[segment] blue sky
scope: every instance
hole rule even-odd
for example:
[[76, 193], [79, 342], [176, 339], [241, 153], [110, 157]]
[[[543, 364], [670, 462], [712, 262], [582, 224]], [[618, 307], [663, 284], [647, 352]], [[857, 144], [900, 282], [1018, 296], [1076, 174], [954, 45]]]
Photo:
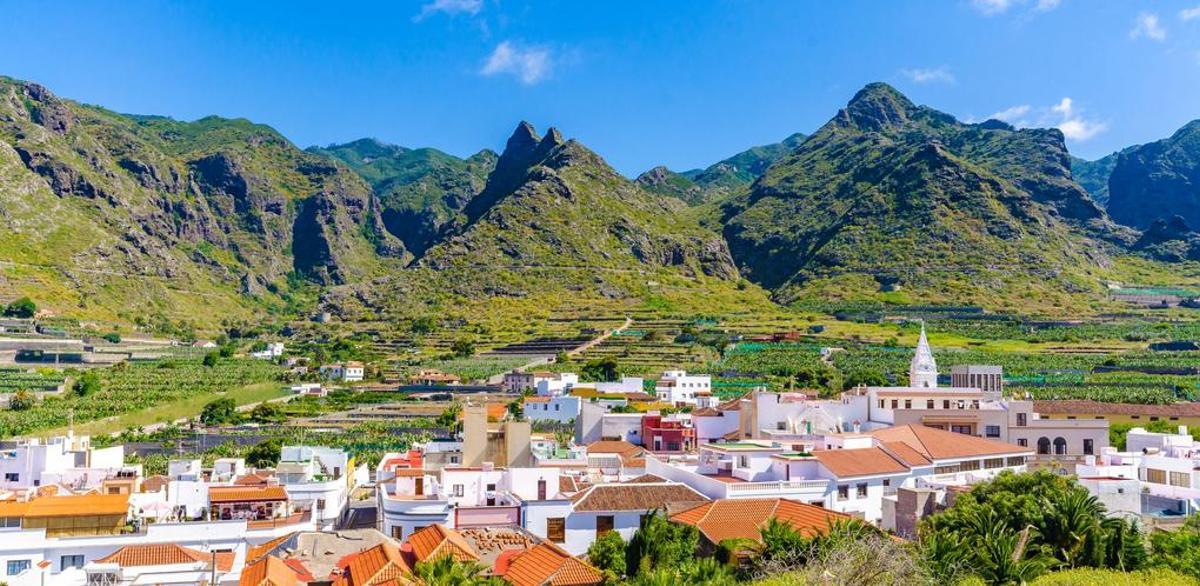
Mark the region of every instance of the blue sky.
[[1151, 2], [1102, 0], [813, 1], [617, 2], [486, 0], [421, 0], [378, 3], [186, 2], [53, 3], [0, 1], [0, 74], [42, 82], [60, 95], [126, 112], [162, 114], [188, 120], [211, 114], [247, 118], [276, 127], [301, 147], [371, 136], [406, 146], [432, 146], [463, 156], [484, 147], [499, 148], [518, 121], [526, 118], [542, 130], [552, 124], [598, 151], [620, 171], [632, 175], [660, 163], [678, 169], [703, 166], [752, 145], [776, 141], [795, 131], [811, 132], [832, 117], [860, 87], [876, 79], [891, 83], [915, 100], [970, 120], [999, 113], [1016, 124], [1063, 127], [1073, 153], [1092, 159], [1125, 146], [1165, 137], [1200, 113], [1200, 0]]

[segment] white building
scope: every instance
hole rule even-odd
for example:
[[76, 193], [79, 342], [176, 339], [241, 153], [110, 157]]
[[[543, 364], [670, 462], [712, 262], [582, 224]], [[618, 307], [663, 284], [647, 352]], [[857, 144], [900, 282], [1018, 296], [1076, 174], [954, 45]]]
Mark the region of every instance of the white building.
[[[1183, 515], [1200, 511], [1200, 442], [1196, 442], [1184, 426], [1175, 433], [1148, 432], [1143, 428], [1131, 428], [1126, 437], [1126, 451], [1121, 452], [1111, 447], [1106, 448], [1097, 456], [1087, 458], [1086, 463], [1076, 466], [1076, 474], [1082, 479], [1096, 479], [1090, 483], [1080, 482], [1105, 503], [1107, 492], [1111, 492], [1116, 480], [1133, 480], [1138, 482], [1136, 493], [1142, 496], [1134, 512], [1141, 514], [1153, 514], [1163, 512]], [[1134, 507], [1129, 503], [1118, 505], [1113, 503], [1109, 509], [1124, 512]], [[1108, 483], [1100, 482], [1110, 478]]]
[[252, 352], [251, 357], [263, 360], [272, 360], [281, 357], [286, 349], [283, 342], [273, 342], [272, 343], [268, 343], [265, 349], [260, 351]]
[[676, 406], [683, 406], [687, 405], [703, 407], [708, 406], [712, 396], [712, 388], [711, 377], [707, 375], [688, 375], [685, 371], [679, 370], [665, 371], [655, 386], [655, 394], [658, 400]]
[[345, 382], [356, 382], [364, 380], [364, 365], [360, 362], [350, 361], [345, 363], [335, 363], [321, 366], [319, 370], [321, 376], [327, 379]]
[[99, 486], [103, 481], [124, 474], [134, 473], [140, 477], [140, 466], [124, 466], [124, 447], [119, 445], [106, 448], [92, 448], [89, 437], [69, 435], [51, 438], [44, 442], [35, 438], [22, 441], [10, 448], [0, 449], [0, 489], [13, 490], [26, 490], [43, 486], [56, 485], [75, 491], [83, 491]]
[[647, 458], [647, 473], [687, 484], [709, 498], [786, 498], [819, 505], [835, 511], [853, 514], [886, 528], [894, 526], [897, 487], [933, 487], [943, 489], [955, 485], [965, 485], [988, 479], [1003, 470], [1023, 471], [1033, 451], [1010, 444], [914, 425], [879, 429], [870, 433], [830, 434], [811, 436], [789, 443], [778, 441], [743, 441], [701, 444], [696, 460]]
[[569, 395], [540, 395], [527, 397], [523, 401], [524, 414], [525, 418], [534, 421], [552, 421], [565, 424], [573, 422], [580, 415], [581, 405], [581, 397]]
[[315, 521], [318, 527], [330, 530], [346, 513], [353, 490], [369, 482], [369, 471], [366, 464], [356, 465], [355, 459], [347, 452], [332, 448], [313, 446], [286, 446], [281, 449], [281, 457], [275, 471], [278, 481], [285, 489], [291, 500], [298, 503], [310, 503], [317, 512]]

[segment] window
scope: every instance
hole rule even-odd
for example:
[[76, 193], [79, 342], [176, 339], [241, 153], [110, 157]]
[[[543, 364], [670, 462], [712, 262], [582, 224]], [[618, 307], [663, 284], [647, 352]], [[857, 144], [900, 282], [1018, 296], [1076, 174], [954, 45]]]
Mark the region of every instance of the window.
[[490, 483], [486, 485], [486, 491], [490, 492], [494, 492], [496, 489], [496, 484], [492, 483]]
[[972, 435], [972, 430], [970, 425], [962, 425], [952, 424], [950, 431], [961, 434], [968, 435]]
[[931, 399], [930, 399], [928, 400], [927, 401], [926, 408], [931, 410], [935, 408], [935, 401]]
[[614, 524], [614, 517], [610, 515], [603, 515], [601, 516], [597, 516], [596, 521], [596, 536], [597, 538], [613, 530]]
[[1094, 454], [1094, 445], [1092, 439], [1083, 439], [1083, 453], [1086, 455], [1090, 455]]
[[17, 528], [21, 527], [21, 521], [20, 517], [0, 517], [0, 528]]
[[990, 458], [984, 460], [984, 469], [991, 469], [1000, 468], [1004, 466], [1004, 458]]
[[547, 481], [544, 479], [538, 479], [537, 484], [537, 488], [538, 500], [545, 500], [547, 497]]
[[1131, 418], [1132, 419], [1136, 420], [1140, 419], [1140, 415], [1132, 415]]
[[1178, 417], [1176, 416], [1172, 416], [1168, 418], [1170, 419], [1168, 420], [1173, 421], [1177, 421], [1178, 419]]
[[987, 425], [985, 428], [985, 433], [986, 437], [991, 438], [1000, 438], [1000, 426], [996, 425]]
[[1148, 419], [1150, 419], [1150, 421], [1158, 421], [1160, 417], [1156, 416], [1152, 416]]
[[838, 500], [848, 500], [849, 489], [848, 485], [839, 485], [837, 489], [837, 496]]
[[1057, 437], [1054, 441], [1054, 453], [1057, 455], [1065, 455], [1067, 450], [1066, 451], [1067, 444], [1065, 439], [1061, 437]]
[[1167, 484], [1166, 478], [1166, 474], [1165, 470], [1148, 468], [1146, 471], [1146, 482], [1158, 484]]
[[464, 497], [464, 484], [453, 484], [453, 493], [455, 497]]
[[1037, 440], [1037, 453], [1041, 455], [1046, 455], [1050, 454], [1050, 447], [1051, 443], [1048, 437], [1042, 437]]
[[944, 400], [943, 403], [943, 409], [950, 409], [950, 401], [948, 400]]
[[785, 421], [778, 421], [776, 425], [776, 429], [781, 431], [786, 430], [787, 425]]
[[894, 399], [892, 400], [891, 401], [891, 408], [893, 409], [897, 409], [898, 407], [898, 400]]
[[6, 574], [9, 576], [15, 576], [27, 570], [31, 567], [31, 560], [26, 559], [24, 560], [11, 560], [7, 562]]
[[906, 399], [904, 403], [905, 410], [906, 409], [911, 409], [912, 407], [912, 403], [911, 399]]
[[1017, 441], [1017, 445], [1023, 447], [1028, 447], [1028, 439], [1026, 438], [1018, 438]]
[[955, 473], [959, 471], [959, 465], [948, 465], [946, 466], [939, 466], [935, 467], [934, 472], [936, 474], [944, 474]]
[[1066, 419], [1071, 420], [1075, 420], [1076, 418], [1076, 416], [1072, 415], [1068, 415], [1066, 418]]
[[1169, 473], [1169, 478], [1171, 486], [1186, 487], [1190, 487], [1190, 474], [1183, 472], [1175, 472], [1173, 471]]
[[885, 487], [890, 487], [890, 485], [891, 479], [886, 479], [886, 478], [882, 480], [882, 485]]
[[867, 495], [868, 483], [858, 483], [856, 486], [856, 498], [865, 498]]
[[879, 401], [879, 408], [881, 409], [885, 408], [885, 400], [881, 399]]
[[392, 526], [391, 537], [398, 540], [402, 540], [403, 536], [403, 526]]
[[743, 468], [749, 468], [749, 456], [743, 455], [738, 456], [738, 467]]
[[1017, 413], [1017, 427], [1023, 427], [1027, 425], [1027, 413]]
[[969, 461], [964, 461], [959, 464], [959, 469], [962, 471], [972, 471], [980, 469], [980, 461], [976, 460], [967, 460]]
[[7, 473], [3, 476], [6, 482], [19, 482], [19, 473]]
[[1018, 466], [1023, 466], [1025, 463], [1025, 457], [1021, 456], [1016, 456], [1007, 458], [1007, 464], [1009, 467]]
[[565, 543], [565, 518], [561, 517], [547, 518], [547, 539], [555, 543]]
[[60, 557], [60, 572], [69, 568], [82, 568], [84, 564], [84, 555], [66, 555]]

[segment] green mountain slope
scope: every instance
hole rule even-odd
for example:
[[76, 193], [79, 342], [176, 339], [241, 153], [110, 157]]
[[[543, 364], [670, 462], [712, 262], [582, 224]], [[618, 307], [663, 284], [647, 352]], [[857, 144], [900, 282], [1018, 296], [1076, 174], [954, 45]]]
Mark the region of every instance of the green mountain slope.
[[1109, 198], [1109, 178], [1115, 166], [1120, 153], [1114, 153], [1093, 161], [1089, 161], [1071, 156], [1071, 171], [1074, 178], [1090, 195], [1099, 205], [1106, 206]]
[[[0, 241], [0, 298], [26, 293], [49, 309], [104, 319], [128, 321], [145, 316], [206, 321], [283, 305], [289, 285], [299, 279], [327, 285], [360, 280], [410, 257], [402, 244], [383, 230], [379, 207], [367, 185], [357, 175], [321, 157], [302, 152], [272, 129], [245, 121], [211, 117], [188, 123], [159, 117], [129, 116], [61, 99], [38, 85], [0, 77], [0, 221], [6, 227]], [[226, 314], [197, 310], [202, 307], [221, 308]]]
[[721, 236], [685, 219], [679, 212], [683, 205], [679, 201], [654, 196], [618, 174], [600, 157], [575, 140], [565, 140], [555, 128], [541, 138], [528, 123], [519, 124], [480, 194], [463, 209], [468, 221], [450, 237], [430, 248], [418, 262], [421, 266], [439, 268], [467, 265], [500, 267], [553, 266], [636, 270], [640, 267], [668, 267], [688, 274], [732, 278], [737, 274]]
[[662, 166], [656, 167], [638, 176], [636, 182], [650, 191], [679, 198], [689, 204], [695, 205], [720, 199], [748, 188], [750, 184], [765, 172], [768, 167], [802, 143], [807, 137], [800, 133], [795, 133], [778, 143], [753, 147], [705, 168], [676, 173]]
[[432, 148], [413, 149], [382, 143], [373, 139], [362, 139], [345, 144], [308, 148], [309, 152], [332, 157], [340, 160], [370, 183], [380, 203], [383, 222], [388, 232], [401, 240], [410, 251], [419, 256], [441, 237], [445, 228], [465, 218], [459, 215], [470, 200], [482, 190], [488, 175], [496, 164], [497, 154], [486, 149], [464, 160]]
[[1128, 241], [1131, 235], [1114, 226], [1070, 175], [1068, 153], [1058, 130], [1018, 130], [995, 120], [976, 125], [962, 124], [949, 115], [913, 103], [885, 83], [866, 86], [836, 116], [790, 154], [773, 164], [745, 195], [734, 198], [722, 207], [725, 235], [737, 263], [749, 278], [777, 291], [777, 297], [787, 301], [803, 294], [806, 286], [832, 276], [850, 274], [871, 276], [871, 284], [856, 280], [858, 288], [911, 289], [930, 298], [987, 303], [1015, 291], [1096, 289], [1083, 274], [1107, 263], [1104, 241]]
[[1186, 125], [1169, 138], [1124, 150], [1118, 157], [1109, 180], [1110, 199], [1108, 204], [1109, 212], [1115, 221], [1141, 229], [1149, 228], [1156, 220], [1168, 220], [1177, 214], [1193, 229], [1200, 227], [1200, 119]]

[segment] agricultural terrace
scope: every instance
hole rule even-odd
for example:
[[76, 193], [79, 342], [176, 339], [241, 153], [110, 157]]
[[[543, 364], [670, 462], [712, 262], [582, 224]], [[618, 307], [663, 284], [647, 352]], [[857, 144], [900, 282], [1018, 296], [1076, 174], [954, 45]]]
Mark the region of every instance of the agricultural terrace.
[[100, 389], [83, 397], [74, 391], [43, 398], [27, 409], [18, 411], [7, 409], [0, 412], [0, 438], [8, 438], [67, 426], [72, 416], [77, 424], [146, 411], [152, 422], [195, 415], [208, 397], [249, 387], [255, 392], [243, 402], [252, 402], [266, 395], [277, 396], [283, 369], [266, 361], [247, 359], [222, 359], [213, 367], [204, 366], [199, 359], [180, 358], [123, 363], [96, 371], [100, 379]]

